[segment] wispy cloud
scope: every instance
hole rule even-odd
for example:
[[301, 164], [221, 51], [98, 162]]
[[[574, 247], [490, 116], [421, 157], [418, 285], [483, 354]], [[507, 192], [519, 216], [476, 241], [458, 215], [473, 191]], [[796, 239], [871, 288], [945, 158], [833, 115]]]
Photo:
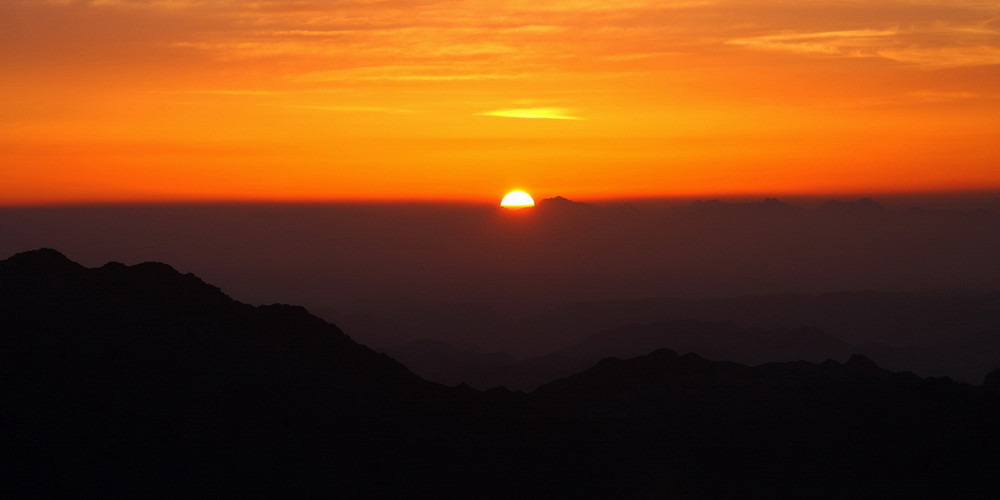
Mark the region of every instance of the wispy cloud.
[[372, 68], [359, 68], [336, 71], [329, 71], [311, 72], [290, 77], [291, 80], [302, 83], [349, 82], [353, 81], [364, 82], [438, 82], [471, 81], [508, 80], [526, 78], [527, 74], [479, 73], [467, 73], [459, 71], [469, 68], [450, 68], [435, 66], [381, 66]]
[[784, 33], [764, 35], [747, 38], [729, 40], [728, 44], [758, 49], [820, 54], [856, 56], [877, 56], [877, 49], [878, 41], [898, 34], [898, 28], [888, 30], [851, 30], [805, 33]]
[[479, 113], [480, 116], [488, 116], [512, 118], [537, 119], [572, 120], [582, 120], [583, 118], [572, 115], [570, 110], [562, 108], [552, 108], [545, 107], [541, 108], [530, 108], [506, 109], [490, 111]]
[[346, 112], [377, 113], [400, 114], [411, 113], [414, 111], [410, 109], [370, 106], [338, 105], [296, 105], [288, 107], [298, 109], [302, 109], [318, 111], [337, 112]]
[[180, 94], [209, 95], [242, 96], [269, 96], [276, 95], [276, 92], [263, 90], [241, 89], [195, 89], [193, 90], [156, 91], [157, 93]]
[[991, 28], [988, 22], [966, 25], [951, 25], [943, 23], [905, 28], [842, 30], [836, 31], [777, 33], [728, 40], [728, 44], [753, 49], [830, 56], [866, 58], [881, 58], [904, 64], [930, 69], [1000, 64], [1000, 31]]
[[979, 94], [973, 92], [959, 91], [947, 91], [925, 90], [908, 92], [908, 96], [920, 101], [932, 103], [941, 103], [973, 99], [981, 97]]
[[960, 46], [930, 47], [904, 47], [883, 49], [879, 51], [879, 55], [888, 59], [929, 69], [942, 69], [962, 67], [1000, 65], [1000, 46]]

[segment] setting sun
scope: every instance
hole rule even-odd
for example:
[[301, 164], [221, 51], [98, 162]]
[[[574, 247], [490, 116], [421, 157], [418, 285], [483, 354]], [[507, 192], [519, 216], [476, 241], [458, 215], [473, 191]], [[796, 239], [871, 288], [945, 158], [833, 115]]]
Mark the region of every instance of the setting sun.
[[532, 197], [527, 193], [523, 191], [512, 191], [503, 198], [500, 204], [502, 207], [510, 209], [519, 209], [533, 207], [535, 203]]

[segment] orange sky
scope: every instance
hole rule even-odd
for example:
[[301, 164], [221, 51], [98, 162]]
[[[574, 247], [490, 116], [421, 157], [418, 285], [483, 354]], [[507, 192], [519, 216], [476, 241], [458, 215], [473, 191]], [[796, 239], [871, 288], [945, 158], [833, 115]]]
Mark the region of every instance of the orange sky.
[[425, 199], [497, 200], [507, 189], [522, 188], [540, 197], [563, 195], [574, 199], [705, 194], [851, 192], [1000, 189], [1000, 2], [968, 0], [688, 0], [383, 0], [244, 1], [240, 0], [4, 0], [0, 5], [0, 205], [115, 201]]

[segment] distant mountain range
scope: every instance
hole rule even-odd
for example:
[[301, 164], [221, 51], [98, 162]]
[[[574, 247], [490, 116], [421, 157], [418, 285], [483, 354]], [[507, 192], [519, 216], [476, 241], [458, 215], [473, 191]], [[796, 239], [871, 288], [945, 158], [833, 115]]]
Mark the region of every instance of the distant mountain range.
[[[0, 263], [0, 458], [0, 491], [6, 498], [128, 496], [305, 496], [479, 498], [543, 497], [550, 498], [791, 496], [796, 497], [992, 497], [999, 493], [1000, 437], [994, 430], [1000, 415], [1000, 371], [989, 375], [982, 387], [888, 371], [861, 355], [846, 361], [771, 363], [753, 366], [660, 350], [629, 359], [606, 358], [577, 374], [544, 384], [529, 394], [498, 389], [483, 391], [426, 382], [396, 361], [356, 343], [336, 327], [293, 305], [248, 306], [195, 277], [159, 263], [84, 268], [51, 249], [20, 253]], [[756, 336], [787, 347], [789, 339], [806, 338], [842, 347], [836, 339], [813, 330], [753, 331], [729, 325], [682, 322], [629, 329], [613, 334], [635, 339], [634, 350], [644, 349], [649, 334], [689, 340], [701, 335]], [[578, 348], [599, 350], [606, 338], [598, 336]]]
[[[844, 292], [813, 295], [787, 294], [701, 299], [660, 298], [629, 301], [589, 302], [559, 306], [522, 318], [503, 317], [486, 307], [470, 305], [428, 310], [396, 319], [390, 312], [382, 316], [378, 328], [395, 327], [419, 335], [446, 337], [454, 329], [456, 341], [478, 337], [470, 332], [485, 331], [499, 337], [505, 331], [551, 339], [562, 339], [564, 345], [549, 352], [515, 360], [505, 353], [484, 354], [456, 347], [442, 340], [398, 343], [378, 347], [429, 379], [445, 383], [465, 382], [480, 388], [500, 386], [528, 391], [545, 382], [580, 371], [606, 356], [633, 357], [664, 347], [683, 353], [696, 352], [714, 358], [753, 364], [778, 361], [845, 359], [852, 353], [862, 353], [893, 370], [912, 371], [925, 376], [947, 376], [976, 385], [1000, 363], [1000, 293], [943, 292], [939, 293], [893, 292]], [[365, 326], [365, 318], [347, 318], [347, 324]]]
[[[751, 364], [758, 364], [778, 360], [785, 361], [808, 360], [818, 362], [828, 359], [846, 359], [853, 352], [846, 342], [814, 328], [781, 329], [741, 328], [731, 323], [717, 323], [687, 320], [676, 320], [667, 322], [623, 326], [596, 334], [573, 346], [545, 355], [502, 364], [485, 360], [474, 369], [465, 371], [469, 375], [465, 381], [477, 387], [503, 386], [514, 389], [531, 390], [547, 382], [579, 372], [610, 356], [625, 358], [643, 355], [662, 348], [669, 348], [682, 353], [697, 352], [714, 359], [722, 359]], [[404, 360], [415, 355], [414, 351], [400, 349]]]

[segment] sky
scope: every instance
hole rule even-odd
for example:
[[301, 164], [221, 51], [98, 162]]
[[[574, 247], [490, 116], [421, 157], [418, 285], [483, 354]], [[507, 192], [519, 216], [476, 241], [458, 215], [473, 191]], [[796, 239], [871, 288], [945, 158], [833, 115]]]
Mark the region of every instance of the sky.
[[559, 195], [580, 199], [674, 196], [1000, 190], [1000, 1], [958, 0], [618, 0], [335, 0], [289, 1], [197, 0], [3, 0], [0, 9], [0, 205], [165, 201], [496, 200], [511, 189], [525, 189], [537, 198]]

